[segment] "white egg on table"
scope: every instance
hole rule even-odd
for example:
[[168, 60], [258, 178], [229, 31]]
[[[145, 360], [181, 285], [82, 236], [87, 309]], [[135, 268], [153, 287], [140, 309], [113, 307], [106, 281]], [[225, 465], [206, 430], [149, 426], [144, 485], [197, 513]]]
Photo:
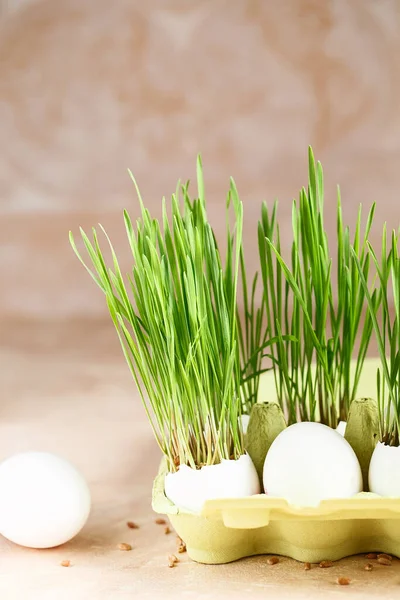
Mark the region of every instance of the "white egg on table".
[[83, 476], [67, 461], [53, 454], [42, 452], [26, 452], [11, 456], [0, 464], [0, 533], [9, 540], [20, 545], [35, 548], [48, 548], [60, 545], [70, 540], [82, 529], [89, 515], [91, 502], [89, 488]]
[[303, 422], [292, 425], [281, 432], [271, 445], [265, 460], [263, 474], [263, 481], [266, 494], [273, 496], [282, 497], [292, 504], [303, 506], [318, 506], [321, 500], [328, 499], [350, 497], [362, 491], [362, 475], [360, 466], [357, 458], [349, 443], [337, 431], [319, 423]]

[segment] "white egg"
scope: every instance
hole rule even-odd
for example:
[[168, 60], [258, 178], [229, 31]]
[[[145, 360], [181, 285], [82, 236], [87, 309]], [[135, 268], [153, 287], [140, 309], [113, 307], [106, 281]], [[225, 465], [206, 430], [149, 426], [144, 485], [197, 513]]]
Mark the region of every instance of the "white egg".
[[236, 460], [224, 460], [220, 463], [214, 465], [204, 466], [200, 469], [195, 470], [186, 465], [181, 465], [176, 473], [168, 473], [165, 478], [165, 495], [178, 507], [193, 512], [200, 512], [205, 501], [210, 499], [225, 498], [240, 498], [260, 493], [260, 487], [258, 475], [250, 456], [246, 454], [241, 456]]
[[67, 461], [53, 454], [42, 452], [27, 452], [12, 456], [0, 464], [0, 533], [9, 540], [20, 545], [35, 548], [49, 548], [65, 543], [76, 535], [86, 523], [90, 510], [90, 493], [86, 482], [80, 473]]
[[362, 475], [360, 465], [352, 448], [339, 432], [319, 423], [303, 422], [292, 425], [281, 432], [273, 442], [268, 453], [264, 464], [263, 477], [265, 491], [268, 495], [286, 498], [291, 504], [302, 506], [316, 506], [324, 499], [350, 497], [362, 491]]
[[384, 496], [400, 497], [400, 447], [389, 446], [379, 442], [376, 447], [372, 455], [369, 468], [369, 488], [371, 492]]

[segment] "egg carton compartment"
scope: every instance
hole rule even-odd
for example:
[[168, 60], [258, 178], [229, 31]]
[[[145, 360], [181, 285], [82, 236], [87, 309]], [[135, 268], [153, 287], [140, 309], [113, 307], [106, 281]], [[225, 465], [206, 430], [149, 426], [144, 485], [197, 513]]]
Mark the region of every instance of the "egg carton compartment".
[[240, 499], [222, 499], [206, 501], [200, 514], [195, 514], [178, 508], [167, 499], [164, 493], [165, 464], [163, 460], [153, 486], [153, 508], [155, 512], [167, 515], [177, 533], [186, 544], [188, 555], [195, 561], [208, 564], [220, 564], [230, 562], [246, 557], [263, 554], [278, 554], [304, 562], [317, 563], [323, 560], [336, 560], [354, 554], [380, 551], [400, 557], [400, 498], [384, 498], [364, 492], [348, 499], [323, 500], [316, 508], [292, 506], [284, 499], [268, 497], [264, 494]]

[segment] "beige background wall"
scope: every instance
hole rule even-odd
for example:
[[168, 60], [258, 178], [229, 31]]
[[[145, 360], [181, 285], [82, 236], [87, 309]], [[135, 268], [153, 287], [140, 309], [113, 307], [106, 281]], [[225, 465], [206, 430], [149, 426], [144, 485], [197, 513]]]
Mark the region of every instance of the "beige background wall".
[[193, 178], [197, 151], [203, 154], [211, 217], [218, 234], [223, 235], [223, 206], [229, 175], [234, 175], [245, 204], [247, 258], [250, 271], [257, 261], [255, 228], [262, 199], [281, 198], [282, 231], [290, 233], [290, 200], [306, 180], [307, 146], [310, 142], [325, 168], [328, 194], [328, 217], [335, 214], [335, 184], [340, 182], [347, 216], [352, 223], [359, 203], [378, 202], [379, 220], [398, 226], [400, 177], [400, 4], [394, 0], [287, 0], [282, 2], [247, 0], [170, 1], [100, 0], [0, 0], [0, 301], [2, 317], [102, 317], [105, 313], [103, 299], [77, 262], [68, 244], [68, 230], [101, 222], [123, 248], [121, 211], [126, 206], [134, 217], [139, 207], [126, 170], [129, 166], [136, 176], [147, 204], [157, 214], [161, 196], [173, 192], [177, 178]]

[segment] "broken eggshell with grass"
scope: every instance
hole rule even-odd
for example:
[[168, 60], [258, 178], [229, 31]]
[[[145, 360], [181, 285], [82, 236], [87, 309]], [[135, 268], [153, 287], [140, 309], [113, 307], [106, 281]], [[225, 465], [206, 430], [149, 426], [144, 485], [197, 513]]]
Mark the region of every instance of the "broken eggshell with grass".
[[236, 460], [223, 459], [220, 463], [212, 465], [206, 465], [197, 470], [185, 465], [180, 465], [176, 473], [167, 473], [165, 480], [165, 496], [179, 508], [196, 513], [201, 513], [204, 502], [211, 499], [232, 498], [241, 498], [261, 493], [257, 472], [249, 455], [245, 453]]
[[301, 422], [292, 425], [285, 429], [276, 437], [267, 454], [264, 465], [263, 478], [265, 493], [271, 496], [284, 498], [291, 504], [301, 506], [318, 506], [322, 500], [338, 498], [349, 498], [362, 491], [363, 486], [361, 469], [356, 455], [352, 448], [342, 435], [335, 430], [323, 424], [312, 422]]
[[371, 492], [387, 497], [400, 497], [400, 446], [393, 446], [387, 445], [379, 441], [372, 455], [369, 470], [369, 488]]

